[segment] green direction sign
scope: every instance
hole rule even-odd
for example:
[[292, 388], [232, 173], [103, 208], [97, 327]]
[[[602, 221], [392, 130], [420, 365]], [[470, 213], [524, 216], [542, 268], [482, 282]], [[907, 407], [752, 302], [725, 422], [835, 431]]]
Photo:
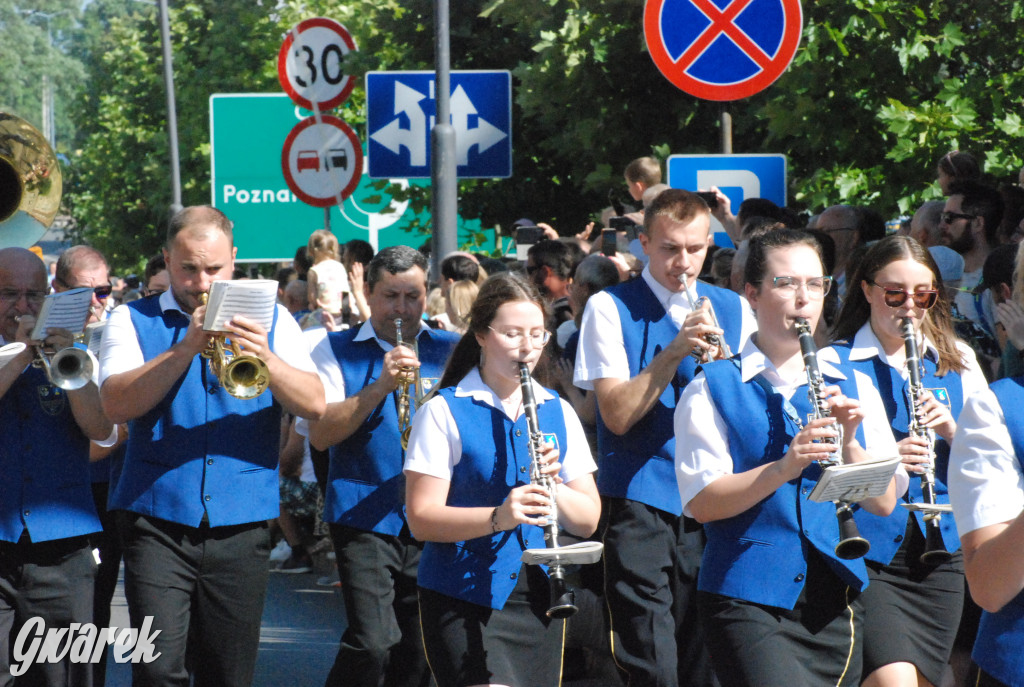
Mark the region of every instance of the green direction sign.
[[[234, 239], [240, 261], [271, 262], [292, 260], [297, 248], [306, 244], [310, 233], [324, 226], [324, 210], [306, 205], [291, 192], [284, 178], [281, 163], [282, 146], [292, 128], [312, 113], [295, 106], [286, 94], [215, 94], [210, 97], [212, 205], [223, 211], [234, 223]], [[405, 202], [397, 202], [371, 185], [375, 182], [364, 174], [358, 187], [342, 206], [330, 207], [330, 229], [342, 243], [356, 238], [368, 241], [377, 249], [398, 244], [420, 246], [430, 235], [404, 229], [413, 221], [429, 222], [428, 212], [418, 216]], [[470, 233], [480, 231], [480, 222], [459, 219], [459, 243], [468, 242]], [[398, 185], [430, 185], [420, 180], [392, 179]]]

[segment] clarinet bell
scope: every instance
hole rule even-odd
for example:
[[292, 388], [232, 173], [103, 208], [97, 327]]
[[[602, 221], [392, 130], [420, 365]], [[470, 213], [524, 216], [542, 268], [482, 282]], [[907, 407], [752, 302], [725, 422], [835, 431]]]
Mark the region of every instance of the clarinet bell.
[[937, 566], [946, 562], [951, 559], [952, 555], [945, 547], [942, 537], [941, 530], [937, 519], [926, 520], [925, 536], [926, 540], [925, 550], [921, 555], [919, 559], [922, 564], [933, 566]]
[[870, 542], [866, 539], [861, 537], [851, 509], [845, 504], [838, 507], [836, 513], [839, 525], [840, 539], [834, 550], [836, 557], [845, 560], [852, 560], [863, 557], [870, 549]]

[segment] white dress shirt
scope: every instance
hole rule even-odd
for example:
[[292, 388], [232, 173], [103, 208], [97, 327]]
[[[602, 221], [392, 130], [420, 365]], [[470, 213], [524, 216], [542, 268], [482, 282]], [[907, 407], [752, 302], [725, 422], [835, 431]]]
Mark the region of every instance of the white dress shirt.
[[[676, 444], [675, 472], [685, 515], [692, 517], [687, 505], [698, 493], [715, 480], [734, 471], [728, 440], [728, 428], [713, 402], [704, 374], [700, 373], [687, 385], [677, 406], [674, 417]], [[865, 440], [864, 449], [875, 458], [896, 457], [898, 450], [879, 393], [868, 376], [853, 371], [861, 406], [866, 416], [862, 424]], [[791, 399], [795, 393], [806, 393], [807, 377], [802, 371], [794, 378], [784, 378], [751, 338], [742, 348], [740, 361], [742, 382], [747, 382], [760, 373], [784, 398]], [[832, 364], [819, 358], [819, 366], [823, 376], [845, 379], [849, 376]], [[909, 483], [909, 477], [901, 465], [897, 470], [897, 494], [903, 494]]]
[[958, 530], [961, 535], [980, 528], [1013, 520], [1024, 510], [1024, 471], [1012, 445], [1002, 407], [991, 390], [986, 389], [968, 398], [958, 420], [958, 427], [951, 449], [947, 482]]
[[[434, 396], [417, 411], [413, 419], [404, 468], [408, 471], [420, 473], [451, 481], [454, 468], [462, 457], [462, 444], [460, 428], [456, 424], [446, 400], [440, 396]], [[582, 425], [568, 402], [549, 393], [534, 380], [533, 389], [538, 405], [552, 401], [560, 402], [565, 422], [567, 447], [559, 447], [561, 467], [560, 475], [565, 483], [596, 471], [597, 467], [592, 457]], [[505, 410], [499, 398], [483, 381], [478, 368], [474, 368], [456, 386], [455, 396], [471, 397], [496, 409]], [[516, 417], [507, 416], [515, 422], [522, 413], [521, 403]]]
[[[619, 313], [615, 301], [609, 293], [600, 291], [588, 300], [581, 322], [579, 344], [574, 375], [574, 384], [580, 388], [592, 391], [595, 379], [610, 378], [627, 380], [631, 378], [629, 363], [627, 358]], [[674, 324], [681, 329], [686, 317], [691, 311], [686, 292], [672, 292], [656, 281], [650, 271], [650, 267], [645, 267], [641, 276], [669, 315]], [[742, 306], [742, 326], [740, 334], [740, 349], [756, 329], [756, 322], [745, 298], [739, 296]], [[694, 285], [690, 284], [688, 289], [696, 301], [696, 293]]]

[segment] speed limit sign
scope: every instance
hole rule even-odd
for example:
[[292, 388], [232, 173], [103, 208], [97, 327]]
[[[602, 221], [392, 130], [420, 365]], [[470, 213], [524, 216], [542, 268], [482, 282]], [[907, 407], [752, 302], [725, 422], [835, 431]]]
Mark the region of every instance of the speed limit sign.
[[280, 49], [278, 59], [278, 74], [281, 85], [295, 103], [308, 110], [328, 111], [344, 102], [354, 88], [355, 78], [344, 73], [344, 60], [347, 54], [356, 50], [355, 42], [346, 28], [333, 19], [319, 17], [302, 21], [290, 30]]

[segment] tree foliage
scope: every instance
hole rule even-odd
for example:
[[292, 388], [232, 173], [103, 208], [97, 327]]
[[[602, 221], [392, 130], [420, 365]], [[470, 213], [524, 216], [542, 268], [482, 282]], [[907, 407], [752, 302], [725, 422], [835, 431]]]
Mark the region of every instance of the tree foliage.
[[[733, 117], [733, 146], [736, 153], [785, 153], [789, 158], [790, 202], [814, 212], [836, 202], [868, 203], [888, 217], [913, 209], [920, 200], [939, 195], [933, 182], [935, 161], [950, 148], [969, 150], [981, 157], [993, 181], [1013, 179], [1022, 164], [1024, 49], [1017, 37], [1022, 11], [1018, 2], [961, 3], [948, 0], [821, 0], [803, 3], [805, 32], [794, 63], [774, 85], [754, 97], [724, 105]], [[605, 204], [609, 189], [620, 187], [624, 164], [642, 154], [719, 153], [721, 104], [695, 99], [672, 86], [654, 67], [643, 42], [641, 0], [468, 0], [451, 6], [452, 69], [512, 69], [514, 176], [508, 180], [465, 181], [460, 184], [460, 211], [493, 227], [523, 216], [551, 222], [564, 233], [574, 233]], [[75, 180], [68, 195], [85, 237], [111, 255], [115, 265], [134, 264], [159, 246], [170, 200], [159, 34], [155, 8], [126, 0], [93, 0], [83, 14], [81, 34], [71, 53], [87, 64], [88, 78], [74, 120], [82, 133]], [[209, 95], [220, 92], [278, 92], [275, 55], [286, 30], [302, 19], [322, 15], [340, 20], [354, 35], [361, 51], [346, 60], [346, 70], [361, 79], [368, 70], [432, 69], [435, 52], [432, 0], [283, 1], [195, 0], [172, 3], [171, 19], [185, 204], [209, 201]], [[365, 121], [363, 90], [358, 87], [340, 115], [357, 127]], [[0, 48], [0, 67], [10, 56]]]

